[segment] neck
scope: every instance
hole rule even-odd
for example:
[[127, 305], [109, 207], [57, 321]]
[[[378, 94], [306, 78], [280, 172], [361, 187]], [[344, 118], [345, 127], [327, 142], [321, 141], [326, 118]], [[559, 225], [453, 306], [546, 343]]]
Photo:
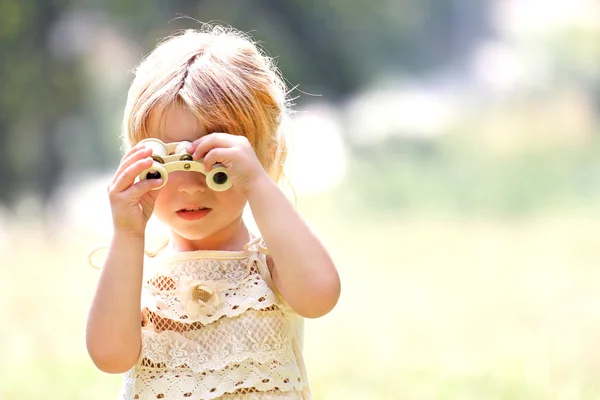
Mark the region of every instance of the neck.
[[201, 250], [221, 250], [232, 251], [243, 250], [245, 244], [250, 241], [250, 233], [242, 218], [240, 217], [227, 227], [206, 237], [198, 239], [189, 239], [182, 236], [176, 232], [172, 231], [171, 237], [173, 249], [178, 252], [194, 251]]

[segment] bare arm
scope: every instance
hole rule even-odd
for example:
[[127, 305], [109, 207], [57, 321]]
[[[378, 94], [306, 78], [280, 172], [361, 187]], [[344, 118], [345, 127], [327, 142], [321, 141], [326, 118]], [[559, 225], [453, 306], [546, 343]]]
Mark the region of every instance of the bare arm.
[[91, 358], [98, 368], [105, 372], [112, 373], [118, 373], [127, 371], [134, 365], [139, 356], [141, 345], [141, 322], [140, 305], [142, 278], [143, 272], [144, 238], [118, 233], [112, 239], [106, 261], [102, 269], [100, 277], [89, 313], [86, 334], [86, 345]]
[[114, 233], [89, 312], [86, 333], [86, 344], [89, 355], [98, 368], [109, 373], [118, 373], [127, 371], [133, 366], [139, 357], [141, 346], [141, 291], [143, 275], [143, 267], [145, 228], [153, 209], [157, 193], [150, 193], [151, 189], [159, 187], [161, 180], [146, 180], [135, 183], [135, 177], [152, 165], [151, 150], [138, 145], [125, 154], [108, 191], [112, 209]]
[[268, 177], [246, 137], [221, 133], [212, 133], [194, 141], [187, 149], [197, 161], [203, 158], [204, 165], [207, 171], [216, 163], [220, 163], [227, 168], [229, 178], [233, 184], [247, 199], [258, 227], [269, 249], [274, 265], [270, 265], [274, 282], [277, 288], [291, 307], [299, 314], [305, 317], [316, 318], [329, 312], [336, 305], [340, 292], [340, 280], [336, 269], [326, 249], [276, 184]]
[[319, 317], [329, 312], [337, 303], [340, 293], [340, 280], [335, 266], [326, 249], [294, 207], [272, 180], [266, 177], [256, 182], [247, 190], [247, 197], [257, 225], [268, 247], [273, 260], [272, 273], [275, 285], [290, 306], [300, 315], [310, 318]]

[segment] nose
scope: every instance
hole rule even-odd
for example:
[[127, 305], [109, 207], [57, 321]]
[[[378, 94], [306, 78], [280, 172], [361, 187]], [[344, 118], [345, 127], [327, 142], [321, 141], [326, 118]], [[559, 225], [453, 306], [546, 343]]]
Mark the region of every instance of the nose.
[[185, 194], [192, 195], [200, 192], [201, 193], [206, 192], [207, 188], [206, 181], [204, 174], [197, 172], [178, 171], [176, 172], [172, 172], [169, 176], [169, 181], [173, 180], [173, 184], [176, 186], [177, 190], [180, 194]]

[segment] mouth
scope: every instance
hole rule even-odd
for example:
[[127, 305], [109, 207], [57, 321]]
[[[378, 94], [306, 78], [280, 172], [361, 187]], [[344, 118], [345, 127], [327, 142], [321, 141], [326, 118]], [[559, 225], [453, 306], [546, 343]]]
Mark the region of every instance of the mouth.
[[202, 218], [206, 216], [211, 210], [211, 208], [203, 207], [192, 207], [188, 208], [183, 208], [177, 211], [177, 215], [183, 219], [188, 220], [197, 220]]
[[180, 212], [192, 212], [204, 210], [210, 210], [209, 208], [205, 207], [197, 207], [195, 208], [184, 208], [177, 211]]

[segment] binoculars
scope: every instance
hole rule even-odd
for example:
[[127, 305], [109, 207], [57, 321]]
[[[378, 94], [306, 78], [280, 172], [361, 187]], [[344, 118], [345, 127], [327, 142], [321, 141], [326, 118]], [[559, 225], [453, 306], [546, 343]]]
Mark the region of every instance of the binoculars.
[[162, 185], [154, 190], [160, 189], [167, 183], [169, 173], [177, 171], [183, 171], [202, 172], [206, 177], [206, 183], [209, 188], [215, 191], [224, 191], [230, 188], [232, 184], [228, 177], [226, 169], [222, 164], [216, 164], [208, 171], [205, 170], [203, 160], [194, 160], [191, 154], [186, 151], [186, 147], [191, 143], [188, 141], [165, 143], [158, 139], [154, 138], [148, 138], [139, 142], [147, 148], [152, 149], [153, 166], [143, 171], [139, 176], [140, 181], [151, 179], [163, 179]]

